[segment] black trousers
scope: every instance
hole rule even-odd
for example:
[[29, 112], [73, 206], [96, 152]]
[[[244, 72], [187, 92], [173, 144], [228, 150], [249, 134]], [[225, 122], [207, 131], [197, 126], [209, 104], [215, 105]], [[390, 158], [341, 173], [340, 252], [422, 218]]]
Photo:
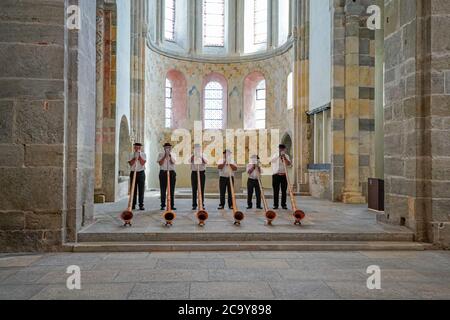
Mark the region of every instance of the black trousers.
[[[192, 187], [193, 201], [192, 206], [194, 207], [198, 207], [197, 203], [198, 193], [198, 180], [197, 171], [192, 171], [191, 176], [191, 183]], [[206, 180], [205, 171], [200, 171], [200, 179], [202, 196], [203, 206], [205, 206], [205, 184]]]
[[[231, 208], [233, 204], [231, 191], [230, 178], [226, 177], [220, 177], [219, 185], [220, 191], [220, 205], [221, 207], [225, 207], [225, 193], [228, 192], [228, 204]], [[234, 187], [234, 176], [232, 180], [233, 185]]]
[[[136, 180], [133, 198], [133, 202], [132, 207], [135, 208], [137, 203], [137, 194], [139, 191], [139, 205], [141, 208], [144, 207], [145, 184], [146, 177], [145, 172], [146, 171], [140, 171], [142, 172], [137, 172], [136, 176]], [[133, 180], [134, 174], [134, 172], [130, 172], [130, 187], [131, 185]]]
[[261, 206], [261, 192], [259, 184], [259, 181], [256, 179], [250, 179], [249, 177], [247, 184], [247, 195], [248, 193], [247, 203], [250, 208], [253, 206], [252, 201], [254, 191], [256, 195], [256, 199], [257, 207], [260, 208]]
[[288, 186], [287, 182], [287, 178], [286, 176], [278, 175], [273, 175], [272, 183], [274, 194], [274, 206], [277, 207], [279, 206], [279, 197], [280, 189], [281, 189], [282, 195], [281, 206], [286, 208], [287, 204], [287, 190]]
[[[160, 183], [161, 201], [161, 207], [166, 207], [167, 186], [167, 171], [165, 171], [161, 170], [159, 176]], [[171, 207], [174, 208], [175, 193], [176, 177], [176, 172], [174, 171], [170, 171], [170, 181], [171, 201]]]

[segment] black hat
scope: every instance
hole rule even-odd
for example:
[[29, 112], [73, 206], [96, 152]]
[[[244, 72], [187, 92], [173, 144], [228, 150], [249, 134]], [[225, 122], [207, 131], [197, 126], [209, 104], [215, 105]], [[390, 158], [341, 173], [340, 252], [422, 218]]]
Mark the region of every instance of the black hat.
[[140, 143], [135, 143], [134, 146], [140, 147], [144, 146]]
[[163, 147], [165, 148], [167, 147], [171, 147], [173, 146], [169, 143], [165, 143]]
[[287, 149], [286, 145], [282, 144], [280, 144], [279, 147], [279, 149]]

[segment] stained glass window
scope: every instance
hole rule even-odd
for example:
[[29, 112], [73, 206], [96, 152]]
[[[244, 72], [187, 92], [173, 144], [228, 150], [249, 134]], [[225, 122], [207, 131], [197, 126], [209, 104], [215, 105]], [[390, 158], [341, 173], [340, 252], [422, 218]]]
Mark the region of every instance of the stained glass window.
[[213, 47], [224, 47], [225, 29], [225, 0], [203, 0], [203, 45]]
[[255, 113], [256, 125], [256, 129], [265, 129], [266, 127], [266, 81], [262, 80], [258, 85], [256, 88], [255, 101]]
[[175, 39], [175, 21], [176, 13], [175, 0], [165, 0], [165, 39], [170, 41], [174, 41]]
[[173, 99], [173, 90], [172, 85], [170, 80], [166, 79], [165, 96], [165, 126], [166, 128], [170, 128], [172, 127]]
[[254, 44], [257, 45], [266, 44], [267, 42], [268, 15], [267, 0], [254, 0]]
[[224, 90], [221, 83], [212, 81], [214, 82], [209, 82], [205, 88], [204, 107], [204, 117], [205, 129], [223, 129], [223, 115], [224, 111], [223, 108]]

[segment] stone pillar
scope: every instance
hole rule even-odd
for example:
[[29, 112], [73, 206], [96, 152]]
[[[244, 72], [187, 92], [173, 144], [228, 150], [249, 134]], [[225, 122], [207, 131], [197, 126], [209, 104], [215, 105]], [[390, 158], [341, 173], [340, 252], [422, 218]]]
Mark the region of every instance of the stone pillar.
[[374, 32], [368, 29], [366, 23], [366, 9], [372, 1], [349, 0], [345, 2], [335, 0], [333, 4], [332, 45], [332, 173], [332, 186], [333, 200], [357, 204], [366, 202], [367, 186], [367, 179], [374, 174], [374, 132], [375, 128], [374, 117], [374, 81], [375, 77], [374, 68]]
[[144, 130], [145, 108], [144, 104], [145, 96], [144, 92], [145, 88], [145, 84], [144, 80], [145, 76], [145, 54], [146, 22], [145, 9], [147, 5], [147, 1], [141, 0], [135, 0], [131, 2], [131, 19], [132, 23], [131, 28], [131, 100], [130, 104], [131, 112], [131, 132], [136, 134], [135, 138], [141, 142], [144, 142]]
[[359, 1], [350, 0], [346, 1], [345, 12], [345, 94], [344, 131], [344, 135], [345, 139], [344, 144], [344, 164], [344, 190], [342, 200], [345, 203], [365, 203], [365, 199], [362, 195], [359, 176], [359, 113], [359, 55], [359, 23], [363, 8]]
[[308, 139], [309, 125], [308, 117], [306, 111], [309, 110], [309, 0], [303, 0], [296, 3], [293, 9], [297, 12], [297, 20], [293, 23], [294, 47], [294, 69], [293, 76], [294, 98], [294, 116], [295, 120], [294, 125], [294, 172], [296, 180], [295, 183], [298, 191], [308, 191], [308, 181], [307, 168], [310, 156]]
[[104, 77], [104, 34], [105, 30], [104, 17], [104, 0], [97, 0], [96, 29], [96, 81], [97, 85], [96, 90], [96, 136], [95, 159], [95, 203], [102, 203], [106, 200], [102, 190], [102, 171], [103, 135], [103, 113], [104, 103], [103, 99]]
[[103, 98], [102, 136], [101, 142], [102, 146], [102, 162], [101, 166], [102, 178], [102, 184], [100, 194], [105, 196], [106, 202], [112, 202], [116, 201], [116, 174], [114, 174], [116, 170], [116, 106], [116, 68], [117, 28], [117, 11], [115, 4], [105, 4], [104, 10], [103, 55], [103, 83], [102, 94]]

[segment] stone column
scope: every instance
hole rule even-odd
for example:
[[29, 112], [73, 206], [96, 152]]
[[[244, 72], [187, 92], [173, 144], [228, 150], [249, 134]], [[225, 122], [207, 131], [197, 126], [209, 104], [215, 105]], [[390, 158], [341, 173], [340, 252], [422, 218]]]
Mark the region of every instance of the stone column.
[[309, 126], [308, 121], [308, 117], [306, 112], [309, 108], [309, 0], [303, 0], [296, 3], [293, 9], [297, 12], [297, 20], [293, 22], [294, 48], [295, 52], [294, 57], [293, 88], [294, 86], [294, 115], [295, 119], [294, 128], [294, 172], [296, 180], [295, 183], [298, 191], [308, 191], [308, 181], [307, 168], [310, 156], [309, 148], [308, 135]]
[[345, 149], [344, 160], [345, 165], [344, 190], [342, 200], [345, 203], [350, 203], [357, 204], [366, 202], [365, 198], [362, 194], [360, 185], [359, 154], [360, 143], [359, 120], [359, 87], [360, 83], [359, 72], [359, 38], [360, 34], [359, 30], [361, 13], [363, 13], [363, 7], [359, 1], [347, 0], [345, 8], [345, 96], [344, 129], [344, 151]]
[[144, 104], [145, 96], [144, 92], [145, 88], [145, 83], [144, 79], [145, 73], [145, 51], [146, 27], [145, 9], [147, 5], [147, 1], [141, 0], [135, 0], [131, 2], [131, 19], [132, 23], [131, 30], [131, 99], [130, 103], [131, 113], [131, 129], [132, 133], [135, 132], [137, 141], [143, 142], [144, 138], [145, 108]]
[[117, 21], [117, 10], [115, 4], [105, 4], [104, 13], [104, 36], [103, 69], [103, 111], [102, 148], [102, 194], [104, 194], [106, 202], [114, 202], [116, 190], [116, 174], [115, 176], [116, 166], [116, 73]]
[[104, 103], [103, 98], [104, 76], [104, 33], [105, 29], [104, 20], [104, 0], [97, 0], [97, 8], [96, 21], [97, 25], [96, 36], [96, 81], [97, 85], [96, 90], [96, 136], [95, 159], [95, 203], [102, 203], [106, 200], [102, 190], [102, 164], [103, 142], [103, 113]]

